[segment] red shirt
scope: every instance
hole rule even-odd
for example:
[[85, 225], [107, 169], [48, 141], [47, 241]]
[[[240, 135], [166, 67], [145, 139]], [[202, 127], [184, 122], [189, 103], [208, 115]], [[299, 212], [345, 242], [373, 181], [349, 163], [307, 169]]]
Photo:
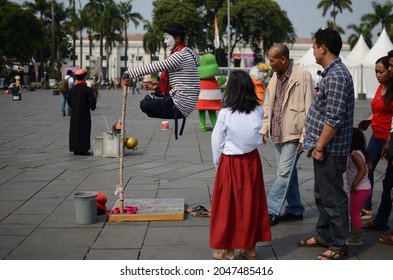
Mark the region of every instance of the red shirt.
[[383, 97], [381, 94], [383, 84], [380, 84], [376, 92], [371, 104], [372, 113], [373, 115], [371, 125], [375, 139], [387, 139], [389, 136], [392, 122], [393, 112], [393, 101], [388, 105], [384, 104]]

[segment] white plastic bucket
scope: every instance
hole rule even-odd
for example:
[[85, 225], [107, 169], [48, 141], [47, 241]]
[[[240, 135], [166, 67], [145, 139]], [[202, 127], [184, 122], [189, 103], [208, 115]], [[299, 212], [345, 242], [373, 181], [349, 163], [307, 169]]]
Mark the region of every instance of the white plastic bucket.
[[119, 157], [120, 149], [120, 136], [119, 134], [103, 133], [103, 146], [102, 155], [104, 158], [109, 157]]

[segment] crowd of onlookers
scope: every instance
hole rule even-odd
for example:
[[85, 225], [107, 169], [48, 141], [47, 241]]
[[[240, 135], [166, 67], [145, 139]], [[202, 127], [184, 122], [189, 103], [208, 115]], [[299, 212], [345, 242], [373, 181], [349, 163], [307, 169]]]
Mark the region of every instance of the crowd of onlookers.
[[121, 89], [121, 80], [118, 76], [116, 79], [111, 78], [109, 79], [103, 79], [100, 84], [100, 89], [112, 89], [116, 90], [117, 89]]

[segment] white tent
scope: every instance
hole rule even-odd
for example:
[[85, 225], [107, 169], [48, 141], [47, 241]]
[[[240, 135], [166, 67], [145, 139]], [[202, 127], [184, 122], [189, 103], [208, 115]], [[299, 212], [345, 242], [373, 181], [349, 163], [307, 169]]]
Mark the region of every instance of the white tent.
[[[295, 63], [300, 66], [301, 66], [306, 69], [310, 72], [315, 82], [317, 75], [317, 71], [319, 70], [323, 71], [324, 70], [322, 66], [316, 63], [315, 58], [313, 54], [313, 49], [311, 46], [310, 49]], [[351, 73], [352, 74], [353, 67], [354, 67], [352, 63], [351, 63], [346, 59], [341, 56], [340, 57], [342, 61], [347, 67]], [[356, 91], [355, 89], [355, 93], [356, 95]], [[355, 80], [354, 83], [355, 85]]]
[[370, 50], [365, 41], [363, 37], [363, 35], [361, 35], [358, 40], [355, 46], [350, 53], [346, 58], [352, 65], [349, 69], [353, 78], [355, 94], [356, 98], [358, 93], [364, 93], [364, 89], [367, 88], [366, 82], [363, 78], [363, 72], [362, 68], [359, 63], [369, 52]]
[[308, 51], [295, 63], [300, 66], [301, 66], [306, 69], [310, 72], [315, 82], [317, 75], [317, 71], [319, 70], [323, 71], [323, 67], [320, 65], [316, 63], [315, 58], [313, 54], [313, 49], [311, 46]]
[[346, 60], [353, 64], [357, 64], [366, 56], [369, 51], [370, 50], [365, 41], [363, 35], [360, 35], [360, 36], [356, 44], [349, 54], [346, 58]]
[[384, 28], [378, 39], [374, 45], [367, 54], [360, 62], [356, 67], [358, 72], [360, 72], [360, 76], [363, 80], [363, 88], [358, 92], [366, 93], [366, 98], [373, 98], [378, 85], [378, 82], [375, 75], [375, 64], [376, 60], [383, 56], [386, 56], [389, 51], [393, 49], [393, 45], [387, 34]]

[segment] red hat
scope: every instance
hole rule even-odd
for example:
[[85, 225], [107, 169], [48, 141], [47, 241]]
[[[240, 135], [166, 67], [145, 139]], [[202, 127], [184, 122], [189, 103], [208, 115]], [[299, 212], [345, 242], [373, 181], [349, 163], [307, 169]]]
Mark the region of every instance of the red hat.
[[83, 75], [87, 73], [87, 70], [85, 69], [80, 69], [76, 71], [75, 70], [75, 75], [80, 76], [78, 75]]
[[101, 210], [106, 211], [106, 207], [105, 205], [107, 201], [107, 197], [103, 193], [99, 192], [97, 194], [97, 208]]

